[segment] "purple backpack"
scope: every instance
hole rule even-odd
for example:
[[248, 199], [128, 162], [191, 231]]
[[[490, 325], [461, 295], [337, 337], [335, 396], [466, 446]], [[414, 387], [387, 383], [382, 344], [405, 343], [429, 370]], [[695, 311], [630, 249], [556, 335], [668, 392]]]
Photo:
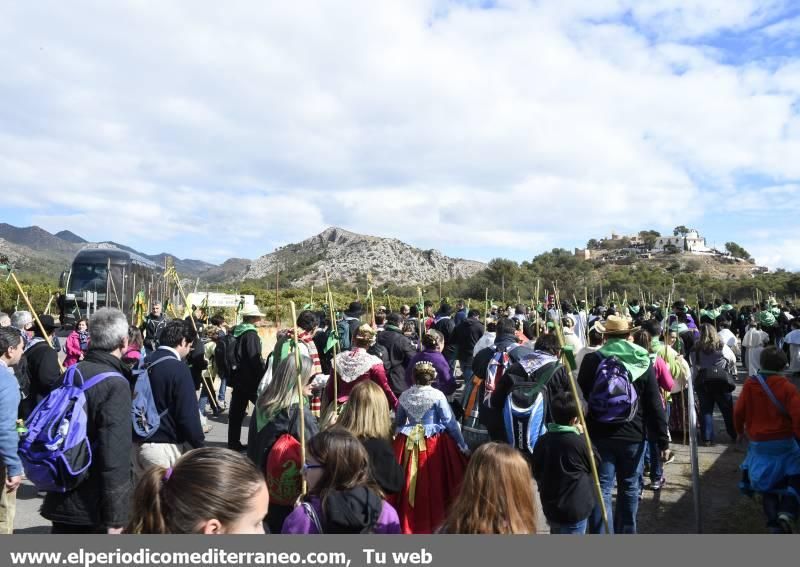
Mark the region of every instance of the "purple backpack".
[[595, 375], [595, 381], [588, 399], [589, 413], [595, 421], [603, 423], [625, 423], [633, 420], [638, 410], [638, 396], [627, 369], [617, 357], [611, 356], [601, 360]]
[[[20, 439], [19, 453], [26, 476], [41, 491], [64, 493], [77, 487], [88, 475], [88, 470], [92, 462], [92, 451], [87, 435], [87, 420], [85, 391], [107, 378], [115, 376], [125, 379], [119, 372], [104, 372], [85, 381], [77, 365], [73, 365], [67, 371], [60, 387], [54, 390], [37, 405], [26, 422], [27, 434]], [[75, 374], [80, 378], [80, 385], [75, 384]]]

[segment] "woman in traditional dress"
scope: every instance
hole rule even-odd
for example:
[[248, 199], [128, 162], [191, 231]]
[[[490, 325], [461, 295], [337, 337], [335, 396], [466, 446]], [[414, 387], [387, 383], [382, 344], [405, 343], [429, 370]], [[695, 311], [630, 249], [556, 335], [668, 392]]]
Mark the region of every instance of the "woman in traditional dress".
[[449, 507], [457, 495], [463, 479], [469, 451], [445, 395], [431, 385], [436, 379], [436, 369], [430, 361], [420, 361], [414, 366], [415, 385], [401, 395], [396, 411], [395, 426], [397, 435], [394, 442], [395, 456], [405, 469], [406, 483], [395, 504], [400, 516], [403, 533], [432, 534], [442, 523]]

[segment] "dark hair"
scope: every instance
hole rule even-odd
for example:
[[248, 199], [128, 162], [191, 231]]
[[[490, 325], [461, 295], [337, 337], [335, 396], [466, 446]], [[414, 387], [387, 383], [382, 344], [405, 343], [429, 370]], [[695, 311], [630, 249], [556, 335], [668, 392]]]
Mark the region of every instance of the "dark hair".
[[139, 328], [134, 325], [130, 325], [128, 330], [129, 348], [135, 346], [140, 350], [144, 343], [142, 334]]
[[422, 386], [427, 386], [433, 384], [436, 379], [437, 373], [432, 364], [423, 364], [421, 360], [413, 369], [415, 384]]
[[87, 327], [87, 331], [88, 329], [88, 319], [85, 317], [79, 317], [81, 318], [77, 319], [74, 325], [74, 330], [77, 331], [80, 324], [82, 322], [86, 323]]
[[415, 304], [411, 306], [409, 310], [409, 318], [418, 318], [419, 316], [419, 307]]
[[223, 526], [233, 524], [246, 512], [253, 498], [262, 487], [266, 488], [263, 476], [246, 456], [227, 449], [207, 447], [190, 451], [181, 456], [173, 466], [167, 479], [168, 469], [162, 466], [152, 466], [139, 480], [134, 493], [132, 516], [126, 532], [136, 534], [183, 534], [196, 533], [202, 521], [216, 518]]
[[394, 326], [399, 327], [402, 321], [402, 317], [400, 313], [393, 312], [386, 315], [386, 323]]
[[646, 349], [649, 353], [652, 352], [652, 338], [649, 332], [643, 329], [639, 329], [633, 333], [633, 342], [638, 345]]
[[569, 425], [573, 419], [578, 418], [578, 407], [574, 397], [570, 391], [561, 390], [551, 397], [550, 404], [551, 414], [555, 423], [562, 425]]
[[166, 324], [159, 338], [159, 344], [163, 346], [174, 348], [180, 345], [184, 338], [188, 343], [193, 343], [198, 336], [192, 325], [186, 321], [177, 319], [171, 321]]
[[312, 331], [319, 326], [319, 317], [312, 311], [308, 310], [304, 310], [298, 315], [297, 320], [297, 326], [301, 329], [307, 332], [311, 332]]
[[224, 324], [225, 322], [224, 316], [221, 314], [216, 314], [210, 318], [209, 322], [213, 325], [218, 327]]
[[340, 426], [336, 426], [322, 431], [310, 439], [308, 449], [310, 455], [322, 465], [322, 476], [314, 488], [312, 494], [318, 495], [322, 503], [323, 517], [327, 511], [327, 499], [330, 494], [337, 491], [345, 491], [364, 486], [382, 496], [382, 492], [372, 477], [368, 453], [361, 442], [352, 433]]
[[384, 324], [386, 320], [386, 316], [385, 314], [380, 312], [376, 312], [374, 318], [375, 316], [375, 321], [376, 325], [382, 325]]
[[468, 319], [469, 318], [476, 318], [480, 316], [480, 311], [476, 309], [470, 309], [467, 314]]
[[763, 370], [768, 371], [782, 371], [788, 364], [788, 360], [786, 354], [775, 346], [767, 346], [762, 352], [760, 358], [760, 365]]
[[422, 345], [426, 348], [435, 348], [439, 346], [444, 344], [444, 338], [443, 334], [439, 331], [435, 329], [430, 329], [424, 333], [421, 339]]
[[549, 353], [553, 355], [557, 354], [561, 348], [557, 335], [553, 334], [543, 334], [536, 341], [534, 347], [535, 350]]
[[486, 331], [489, 332], [496, 332], [497, 328], [497, 324], [495, 321], [491, 320], [487, 322], [486, 327]]
[[589, 341], [590, 346], [598, 346], [603, 344], [603, 335], [599, 331], [594, 328], [591, 328], [588, 333]]
[[727, 317], [723, 317], [718, 321], [719, 327], [726, 329], [730, 329], [731, 327], [731, 322]]
[[651, 336], [660, 336], [662, 333], [662, 329], [660, 324], [657, 320], [653, 319], [649, 319], [642, 322], [641, 326], [643, 330], [647, 331]]
[[507, 335], [515, 333], [516, 329], [515, 321], [507, 317], [499, 318], [496, 324], [496, 331], [498, 335]]
[[10, 348], [16, 348], [22, 340], [22, 337], [17, 329], [10, 327], [0, 327], [0, 356], [4, 355], [8, 350]]

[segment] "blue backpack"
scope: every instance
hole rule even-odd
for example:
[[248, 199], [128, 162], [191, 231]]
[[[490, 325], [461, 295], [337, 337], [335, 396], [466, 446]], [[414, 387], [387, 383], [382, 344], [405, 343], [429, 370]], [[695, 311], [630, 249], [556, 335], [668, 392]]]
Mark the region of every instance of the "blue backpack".
[[589, 412], [593, 419], [602, 423], [626, 423], [632, 421], [637, 414], [639, 401], [637, 393], [628, 371], [622, 362], [614, 355], [601, 360], [595, 375], [595, 380], [588, 401]]
[[337, 322], [336, 331], [338, 335], [341, 352], [350, 350], [352, 345], [351, 330], [350, 322], [348, 319], [344, 318]]
[[168, 408], [159, 414], [154, 400], [148, 372], [154, 367], [165, 360], [176, 360], [170, 356], [165, 356], [148, 365], [144, 365], [140, 370], [133, 371], [136, 379], [132, 397], [131, 414], [134, 434], [143, 439], [151, 437], [159, 428], [161, 418], [167, 413]]
[[[27, 478], [41, 491], [64, 493], [77, 487], [88, 475], [88, 470], [92, 462], [92, 449], [87, 437], [86, 391], [107, 378], [114, 377], [126, 380], [119, 372], [104, 372], [85, 381], [77, 365], [73, 365], [67, 371], [60, 387], [54, 390], [37, 405], [26, 422], [27, 434], [20, 438], [19, 453]], [[76, 373], [80, 380], [80, 385], [75, 383]]]
[[531, 455], [537, 441], [546, 431], [545, 417], [546, 413], [545, 408], [546, 397], [544, 393], [548, 383], [555, 373], [561, 366], [558, 362], [553, 362], [541, 368], [541, 374], [536, 381], [525, 381], [514, 384], [506, 400], [503, 412], [504, 416], [505, 429], [508, 443], [524, 453]]

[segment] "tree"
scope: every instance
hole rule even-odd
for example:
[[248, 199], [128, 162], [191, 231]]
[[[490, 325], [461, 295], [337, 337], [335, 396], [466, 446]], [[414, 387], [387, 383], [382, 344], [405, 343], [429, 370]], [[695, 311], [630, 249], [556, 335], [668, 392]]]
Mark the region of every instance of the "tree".
[[599, 248], [599, 241], [593, 238], [587, 242], [587, 249], [593, 250]]
[[734, 242], [727, 242], [725, 245], [726, 250], [734, 257], [749, 260], [752, 256], [742, 247]]
[[683, 236], [683, 237], [687, 236], [690, 231], [691, 230], [686, 227], [687, 226], [681, 225], [676, 227], [673, 231], [673, 235], [676, 236]]
[[657, 239], [661, 237], [660, 232], [652, 230], [645, 230], [639, 232], [639, 237], [644, 243], [648, 249], [652, 249], [655, 245]]

